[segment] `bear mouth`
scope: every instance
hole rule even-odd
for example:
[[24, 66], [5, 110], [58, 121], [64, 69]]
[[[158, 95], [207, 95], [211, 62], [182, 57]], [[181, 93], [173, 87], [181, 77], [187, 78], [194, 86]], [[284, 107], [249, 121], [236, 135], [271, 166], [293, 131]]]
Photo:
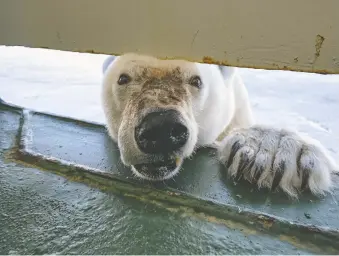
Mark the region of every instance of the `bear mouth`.
[[158, 181], [169, 179], [176, 175], [179, 171], [182, 163], [183, 161], [182, 159], [177, 157], [178, 158], [167, 159], [169, 160], [144, 164], [140, 164], [132, 165], [132, 170], [135, 175], [141, 178], [149, 180]]

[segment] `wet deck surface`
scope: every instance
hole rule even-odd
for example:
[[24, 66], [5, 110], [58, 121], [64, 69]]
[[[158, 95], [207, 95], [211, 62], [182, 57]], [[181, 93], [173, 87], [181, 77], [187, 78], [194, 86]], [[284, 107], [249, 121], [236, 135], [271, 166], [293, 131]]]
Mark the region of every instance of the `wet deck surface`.
[[110, 140], [103, 126], [32, 112], [24, 111], [0, 103], [0, 206], [0, 254], [16, 253], [21, 254], [35, 253], [120, 254], [273, 254], [322, 253], [339, 254], [339, 221], [338, 212], [339, 188], [335, 188], [334, 194], [320, 199], [306, 195], [297, 202], [293, 202], [281, 193], [269, 193], [265, 191], [259, 191], [245, 183], [235, 184], [228, 180], [223, 169], [216, 161], [212, 150], [200, 150], [192, 159], [185, 162], [182, 172], [173, 180], [159, 183], [151, 183], [135, 179], [130, 170], [124, 167], [119, 159], [119, 152], [115, 144]]

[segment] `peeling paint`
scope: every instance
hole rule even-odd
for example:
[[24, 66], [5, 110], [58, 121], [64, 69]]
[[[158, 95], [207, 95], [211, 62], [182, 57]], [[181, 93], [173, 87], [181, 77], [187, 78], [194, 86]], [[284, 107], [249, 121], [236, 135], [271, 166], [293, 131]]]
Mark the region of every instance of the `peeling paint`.
[[325, 39], [323, 36], [319, 35], [317, 35], [316, 38], [316, 42], [315, 46], [316, 52], [315, 54], [318, 58], [320, 55], [320, 51], [322, 46]]
[[324, 37], [318, 34], [316, 37], [315, 42], [315, 50], [314, 59], [312, 64], [314, 64], [317, 60], [320, 55], [320, 53], [323, 43], [325, 39]]

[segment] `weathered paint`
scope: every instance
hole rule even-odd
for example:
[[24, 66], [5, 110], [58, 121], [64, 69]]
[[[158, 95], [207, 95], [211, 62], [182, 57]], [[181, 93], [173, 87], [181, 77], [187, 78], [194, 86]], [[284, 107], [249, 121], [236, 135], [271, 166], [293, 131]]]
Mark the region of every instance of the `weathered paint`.
[[178, 58], [201, 62], [255, 68], [290, 70], [323, 73], [339, 73], [339, 17], [337, 13], [339, 1], [335, 0], [312, 1], [306, 0], [295, 1], [291, 0], [281, 1], [259, 0], [255, 1], [239, 0], [215, 0], [211, 1], [199, 0], [160, 0], [109, 0], [93, 1], [89, 0], [55, 1], [33, 0], [12, 0], [0, 2], [0, 44], [56, 49], [92, 53], [101, 53], [119, 55], [128, 52], [135, 52], [153, 55], [165, 59]]

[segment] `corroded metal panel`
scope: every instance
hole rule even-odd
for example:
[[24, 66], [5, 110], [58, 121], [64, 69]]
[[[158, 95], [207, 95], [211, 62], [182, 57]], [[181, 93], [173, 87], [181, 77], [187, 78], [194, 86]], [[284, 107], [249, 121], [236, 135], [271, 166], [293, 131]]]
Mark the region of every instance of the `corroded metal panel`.
[[162, 58], [182, 58], [194, 61], [246, 67], [273, 69], [283, 69], [323, 73], [339, 73], [339, 17], [337, 13], [339, 9], [339, 0], [301, 0], [297, 1], [289, 0], [281, 1], [259, 0], [254, 1], [242, 0], [184, 0], [103, 0], [97, 1], [89, 0], [55, 1], [33, 0], [6, 0], [0, 2], [0, 45], [20, 45], [74, 51], [113, 54], [117, 55], [127, 52], [136, 52], [150, 54]]
[[[102, 255], [118, 254], [127, 255], [180, 255], [259, 254], [291, 254], [330, 253], [334, 254], [339, 251], [329, 247], [304, 244], [287, 236], [272, 236], [254, 229], [254, 225], [244, 225], [229, 218], [225, 219], [216, 215], [217, 207], [200, 202], [194, 204], [208, 206], [214, 215], [210, 215], [203, 211], [196, 211], [187, 205], [182, 207], [180, 203], [194, 203], [194, 198], [184, 197], [178, 193], [168, 193], [164, 190], [150, 189], [134, 182], [124, 182], [118, 178], [103, 177], [104, 173], [89, 172], [89, 167], [81, 166], [81, 161], [76, 169], [73, 163], [67, 166], [59, 165], [54, 169], [59, 175], [41, 169], [42, 165], [48, 164], [48, 170], [56, 164], [53, 160], [59, 157], [66, 158], [68, 153], [72, 158], [89, 153], [95, 162], [102, 154], [90, 149], [96, 137], [100, 140], [104, 135], [100, 133], [103, 127], [70, 120], [32, 113], [0, 103], [0, 249], [0, 255], [58, 254], [67, 255], [71, 254]], [[50, 146], [48, 140], [59, 140], [54, 149], [68, 148], [72, 134], [94, 135], [89, 141], [88, 145], [80, 149], [83, 144], [71, 143], [79, 149], [73, 152], [66, 150], [66, 154], [54, 151], [48, 158]], [[51, 128], [61, 128], [57, 134], [42, 140], [38, 130], [42, 127], [39, 118], [48, 118], [48, 124], [53, 124]], [[29, 149], [38, 150], [41, 154], [38, 161], [28, 163], [17, 160], [19, 144], [28, 146], [21, 153], [27, 152], [26, 157], [35, 157], [38, 153]], [[34, 127], [34, 136], [40, 137], [32, 140], [24, 135]], [[264, 218], [260, 218], [261, 222], [270, 227], [269, 222]], [[321, 242], [326, 234], [319, 234]], [[180, 204], [169, 203], [174, 200]], [[41, 147], [44, 143], [48, 147]]]

